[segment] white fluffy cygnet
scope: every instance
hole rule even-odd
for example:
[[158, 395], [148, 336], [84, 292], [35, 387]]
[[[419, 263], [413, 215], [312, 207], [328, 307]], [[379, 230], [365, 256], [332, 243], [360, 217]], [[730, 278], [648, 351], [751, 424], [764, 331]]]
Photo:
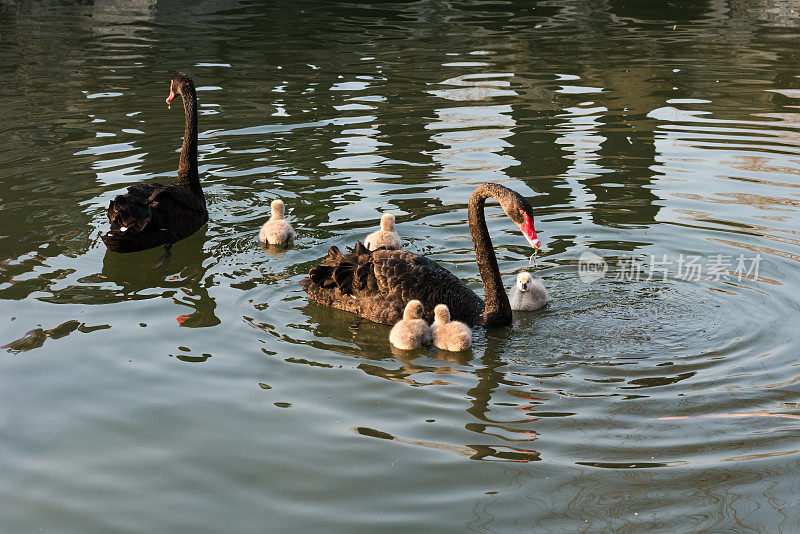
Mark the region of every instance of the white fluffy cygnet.
[[422, 303], [418, 300], [411, 300], [407, 304], [404, 310], [403, 319], [396, 323], [391, 330], [389, 338], [391, 344], [399, 349], [408, 350], [412, 350], [431, 343], [431, 329], [427, 323], [423, 318], [424, 308]]
[[456, 352], [465, 350], [471, 347], [472, 343], [472, 333], [469, 327], [463, 322], [450, 320], [450, 314], [448, 306], [444, 304], [438, 304], [434, 310], [434, 321], [431, 327], [431, 332], [434, 345], [438, 348], [449, 351]]
[[548, 300], [548, 293], [541, 281], [537, 279], [533, 279], [530, 273], [523, 271], [518, 274], [516, 284], [510, 289], [508, 294], [509, 300], [512, 310], [523, 311], [530, 311], [538, 309], [544, 306]]
[[291, 225], [284, 217], [285, 207], [282, 200], [276, 199], [271, 202], [271, 217], [262, 227], [259, 234], [259, 239], [263, 244], [276, 245], [281, 245], [286, 244], [294, 238], [295, 232]]
[[380, 229], [368, 235], [364, 242], [368, 250], [373, 251], [382, 247], [391, 250], [398, 250], [402, 248], [402, 244], [399, 235], [395, 229], [395, 215], [386, 213], [381, 216]]

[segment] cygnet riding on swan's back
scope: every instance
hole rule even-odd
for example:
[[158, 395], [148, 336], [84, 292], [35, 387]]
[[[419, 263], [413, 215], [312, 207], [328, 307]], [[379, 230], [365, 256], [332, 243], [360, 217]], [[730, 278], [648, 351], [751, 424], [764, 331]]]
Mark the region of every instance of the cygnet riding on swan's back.
[[408, 350], [412, 350], [431, 343], [431, 331], [427, 322], [422, 318], [424, 311], [423, 304], [418, 300], [410, 300], [404, 310], [403, 319], [396, 323], [391, 330], [389, 338], [391, 344], [399, 349]]
[[456, 352], [465, 350], [471, 347], [472, 343], [472, 334], [470, 328], [465, 324], [459, 321], [451, 321], [448, 307], [444, 304], [438, 304], [434, 310], [434, 323], [430, 326], [433, 343], [437, 348], [449, 351]]
[[388, 213], [382, 215], [380, 223], [380, 229], [368, 235], [364, 243], [368, 250], [373, 251], [379, 248], [384, 248], [390, 250], [398, 250], [402, 248], [402, 244], [399, 235], [395, 229], [395, 215]]
[[259, 239], [262, 243], [272, 245], [282, 245], [286, 244], [294, 238], [295, 232], [291, 225], [284, 217], [285, 207], [283, 201], [279, 199], [276, 199], [271, 202], [271, 217], [262, 227], [259, 234]]
[[542, 282], [537, 279], [533, 279], [530, 273], [523, 271], [518, 274], [516, 283], [509, 291], [509, 300], [512, 310], [523, 311], [532, 311], [542, 307], [548, 302], [548, 294]]

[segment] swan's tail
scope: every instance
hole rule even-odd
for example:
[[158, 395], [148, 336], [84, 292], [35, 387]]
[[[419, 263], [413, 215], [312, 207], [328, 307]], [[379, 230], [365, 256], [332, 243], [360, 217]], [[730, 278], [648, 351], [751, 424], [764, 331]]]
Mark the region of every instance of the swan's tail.
[[[365, 289], [367, 282], [367, 275], [372, 267], [370, 251], [359, 241], [350, 254], [344, 254], [335, 246], [330, 247], [327, 256], [320, 265], [314, 267], [310, 270], [308, 280], [319, 288], [326, 290], [333, 290], [338, 289], [342, 294], [352, 295], [355, 291]], [[305, 284], [304, 289], [309, 290]]]
[[150, 221], [152, 216], [152, 209], [150, 205], [146, 200], [133, 197], [130, 195], [119, 195], [114, 200], [109, 203], [107, 213], [111, 226], [112, 231], [118, 230], [124, 232], [128, 231], [139, 232], [145, 228]]
[[127, 195], [119, 195], [109, 203], [107, 214], [111, 227], [109, 232], [101, 235], [102, 240], [110, 250], [118, 252], [128, 252], [142, 249], [134, 244], [141, 239], [140, 235], [152, 218], [152, 211], [149, 204], [141, 199]]

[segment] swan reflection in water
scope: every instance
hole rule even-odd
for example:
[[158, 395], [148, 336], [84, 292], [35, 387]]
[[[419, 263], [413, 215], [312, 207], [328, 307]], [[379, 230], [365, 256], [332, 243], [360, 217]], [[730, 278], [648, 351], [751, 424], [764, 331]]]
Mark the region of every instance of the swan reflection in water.
[[[103, 304], [163, 297], [170, 297], [177, 304], [190, 307], [192, 312], [179, 315], [175, 318], [181, 326], [194, 327], [214, 326], [221, 322], [214, 313], [216, 304], [204, 284], [207, 267], [203, 264], [212, 254], [203, 250], [206, 239], [205, 228], [175, 246], [170, 257], [165, 258], [163, 249], [158, 248], [123, 255], [106, 250], [101, 272], [77, 278], [63, 285], [59, 284], [71, 273], [57, 269], [58, 277], [49, 272], [42, 272], [31, 279], [47, 283], [38, 285], [38, 290], [44, 294], [37, 299], [44, 302], [72, 305], [88, 303]], [[80, 316], [55, 325], [39, 325], [19, 338], [3, 344], [0, 348], [16, 354], [42, 347], [49, 340], [56, 340], [74, 333], [88, 333], [112, 328], [105, 317], [90, 321]], [[36, 259], [29, 271], [35, 273], [37, 268], [49, 269], [43, 261]]]
[[101, 278], [114, 282], [120, 287], [122, 291], [115, 291], [116, 300], [136, 300], [146, 298], [152, 295], [152, 289], [161, 288], [165, 290], [161, 295], [170, 296], [175, 303], [189, 307], [193, 311], [175, 317], [179, 324], [186, 327], [202, 327], [215, 326], [222, 321], [215, 315], [216, 301], [209, 295], [205, 280], [205, 275], [208, 268], [204, 263], [213, 254], [203, 248], [206, 242], [206, 228], [204, 227], [193, 235], [173, 245], [170, 253], [165, 256], [162, 248], [156, 248], [124, 255], [109, 251], [104, 256]]

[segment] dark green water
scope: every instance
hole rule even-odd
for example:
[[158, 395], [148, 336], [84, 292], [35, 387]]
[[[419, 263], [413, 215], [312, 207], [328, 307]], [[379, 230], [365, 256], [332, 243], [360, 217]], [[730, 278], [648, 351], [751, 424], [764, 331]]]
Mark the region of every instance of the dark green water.
[[[254, 2], [97, 2], [79, 6], [0, 1], [0, 346], [0, 532], [602, 532], [795, 532], [799, 530], [800, 310], [800, 7], [782, 0], [676, 2], [665, 6], [618, 1], [340, 3], [294, 2], [263, 7]], [[393, 211], [408, 249], [430, 255], [482, 292], [466, 221], [466, 201], [476, 184], [500, 181], [530, 198], [545, 247], [534, 272], [550, 290], [552, 301], [543, 311], [515, 315], [513, 328], [475, 332], [475, 347], [468, 353], [392, 352], [387, 328], [308, 302], [298, 283], [330, 246], [349, 247], [376, 227], [381, 211]], [[100, 240], [107, 202], [131, 183], [174, 180], [183, 126], [182, 110], [164, 105], [173, 72], [192, 73], [200, 100], [200, 167], [211, 214], [207, 228], [176, 246], [166, 268], [154, 269], [162, 253], [108, 254]], [[530, 248], [495, 204], [486, 213], [506, 285], [527, 265]], [[274, 197], [283, 197], [299, 238], [288, 252], [262, 252], [256, 237]], [[579, 258], [595, 253], [609, 265], [604, 277], [587, 283]]]

